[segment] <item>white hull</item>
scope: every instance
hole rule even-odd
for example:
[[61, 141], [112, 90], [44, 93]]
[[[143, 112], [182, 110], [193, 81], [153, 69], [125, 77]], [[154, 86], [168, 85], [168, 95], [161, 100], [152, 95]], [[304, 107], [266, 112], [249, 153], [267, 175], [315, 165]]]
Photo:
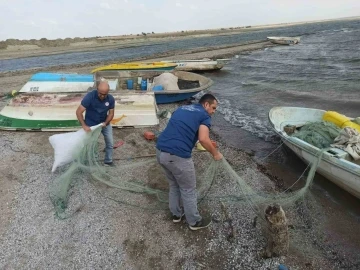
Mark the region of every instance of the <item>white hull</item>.
[[[2, 126], [1, 129], [10, 130], [18, 130], [22, 129], [31, 130], [29, 127], [35, 126], [34, 130], [41, 128], [42, 131], [51, 130], [79, 130], [79, 124], [75, 113], [85, 93], [71, 94], [40, 94], [42, 93], [31, 94], [23, 93], [13, 98], [0, 112], [0, 120], [15, 119], [10, 121], [18, 123], [17, 126]], [[159, 121], [157, 115], [157, 108], [154, 93], [148, 93], [138, 94], [117, 94], [113, 95], [115, 99], [115, 114], [111, 125], [118, 128], [129, 127], [148, 127], [158, 125]], [[45, 127], [44, 122], [52, 122]]]
[[169, 60], [163, 61], [161, 62], [172, 63], [176, 63], [178, 67], [175, 67], [175, 70], [182, 71], [204, 71], [219, 70], [223, 68], [230, 60], [228, 59], [220, 59], [218, 60]]
[[[274, 107], [269, 114], [269, 119], [275, 131], [281, 138], [284, 143], [299, 157], [306, 163], [311, 163], [316, 160], [321, 151], [320, 149], [301, 140], [300, 139], [288, 136], [283, 130], [283, 127], [288, 124], [300, 125], [313, 121], [321, 121], [322, 114], [326, 111], [312, 109], [284, 107]], [[346, 152], [336, 148], [332, 148], [324, 153], [317, 169], [317, 172], [356, 197], [360, 199], [360, 166], [356, 163], [351, 161], [351, 159]]]
[[94, 85], [94, 82], [66, 82], [46, 81], [28, 81], [21, 89], [19, 92], [25, 93], [28, 92], [60, 92], [64, 93], [79, 92], [85, 92]]

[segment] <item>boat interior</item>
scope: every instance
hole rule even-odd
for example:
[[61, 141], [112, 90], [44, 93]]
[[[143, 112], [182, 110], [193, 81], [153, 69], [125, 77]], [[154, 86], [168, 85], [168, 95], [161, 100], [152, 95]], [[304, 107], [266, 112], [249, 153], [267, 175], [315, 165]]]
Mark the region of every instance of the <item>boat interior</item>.
[[[285, 133], [289, 136], [293, 133], [298, 131], [306, 124], [310, 122], [315, 122], [322, 121], [322, 118], [325, 111], [321, 110], [304, 108], [286, 107], [278, 107], [272, 109], [269, 115], [270, 121], [278, 131]], [[331, 147], [327, 152], [329, 154], [346, 160], [355, 164], [360, 165], [360, 160], [354, 160], [349, 153], [341, 149], [335, 147]], [[292, 127], [295, 129], [289, 132], [286, 127]], [[306, 142], [301, 140], [305, 144], [309, 144]], [[300, 140], [297, 138], [292, 139]], [[315, 146], [310, 145], [314, 148]]]
[[[110, 70], [108, 71], [99, 71], [94, 74], [94, 89], [98, 86], [99, 82], [104, 79], [107, 80], [110, 86], [110, 90], [116, 90], [125, 91], [129, 90], [128, 85], [128, 80], [132, 81], [132, 86], [133, 90], [137, 91], [141, 91], [141, 81], [143, 80], [147, 81], [147, 84], [151, 83], [155, 77], [165, 72], [163, 71], [122, 71]], [[179, 71], [171, 71], [169, 72], [178, 77], [178, 86], [180, 90], [185, 90], [196, 89], [209, 83], [211, 80], [203, 76], [196, 74], [187, 72]], [[151, 90], [148, 86], [147, 91]]]

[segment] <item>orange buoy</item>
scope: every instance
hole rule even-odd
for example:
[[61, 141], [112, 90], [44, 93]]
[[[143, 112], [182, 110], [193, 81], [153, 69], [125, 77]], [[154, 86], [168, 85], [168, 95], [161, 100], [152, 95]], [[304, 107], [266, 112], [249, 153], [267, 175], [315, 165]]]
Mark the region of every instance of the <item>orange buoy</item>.
[[155, 134], [153, 132], [147, 131], [143, 133], [145, 134], [144, 135], [145, 139], [150, 140], [154, 140], [155, 138]]

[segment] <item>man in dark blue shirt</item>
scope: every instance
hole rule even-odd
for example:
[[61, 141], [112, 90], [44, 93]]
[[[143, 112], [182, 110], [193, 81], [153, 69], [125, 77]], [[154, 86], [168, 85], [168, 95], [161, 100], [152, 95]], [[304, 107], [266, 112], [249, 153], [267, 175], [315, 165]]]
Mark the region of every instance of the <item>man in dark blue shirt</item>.
[[[112, 127], [110, 123], [114, 116], [115, 101], [113, 96], [109, 94], [109, 84], [105, 81], [101, 81], [99, 84], [97, 89], [90, 92], [86, 94], [78, 108], [76, 112], [77, 117], [83, 128], [87, 132], [91, 131], [90, 127], [102, 123], [103, 125], [102, 129], [102, 133], [104, 136], [106, 146], [105, 153], [105, 157], [104, 164], [109, 166], [113, 166], [112, 155], [113, 157], [113, 138]], [[85, 119], [83, 118], [83, 114], [86, 110]]]
[[[198, 104], [187, 105], [179, 108], [175, 111], [170, 119], [168, 124], [157, 140], [157, 160], [164, 170], [169, 183], [169, 207], [173, 217], [173, 222], [177, 223], [181, 221], [183, 214], [185, 216], [191, 230], [198, 230], [206, 227], [210, 225], [211, 219], [201, 217], [197, 208], [197, 200], [196, 181], [194, 164], [191, 156], [192, 150], [198, 140], [204, 148], [212, 154], [215, 160], [220, 160], [222, 155], [212, 144], [209, 135], [209, 129], [211, 125], [211, 115], [216, 112], [217, 104], [217, 100], [212, 94], [204, 94], [201, 98]], [[184, 214], [180, 207], [180, 199], [182, 200], [184, 209]]]

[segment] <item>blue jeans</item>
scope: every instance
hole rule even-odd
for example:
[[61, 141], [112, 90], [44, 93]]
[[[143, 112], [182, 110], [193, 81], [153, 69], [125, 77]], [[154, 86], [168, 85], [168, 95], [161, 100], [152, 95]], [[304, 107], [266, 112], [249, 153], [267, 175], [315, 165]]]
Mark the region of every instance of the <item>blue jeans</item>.
[[102, 131], [101, 131], [104, 137], [106, 146], [105, 151], [105, 157], [104, 162], [106, 163], [110, 163], [112, 162], [113, 152], [113, 134], [112, 127], [110, 124], [103, 128], [102, 127]]

